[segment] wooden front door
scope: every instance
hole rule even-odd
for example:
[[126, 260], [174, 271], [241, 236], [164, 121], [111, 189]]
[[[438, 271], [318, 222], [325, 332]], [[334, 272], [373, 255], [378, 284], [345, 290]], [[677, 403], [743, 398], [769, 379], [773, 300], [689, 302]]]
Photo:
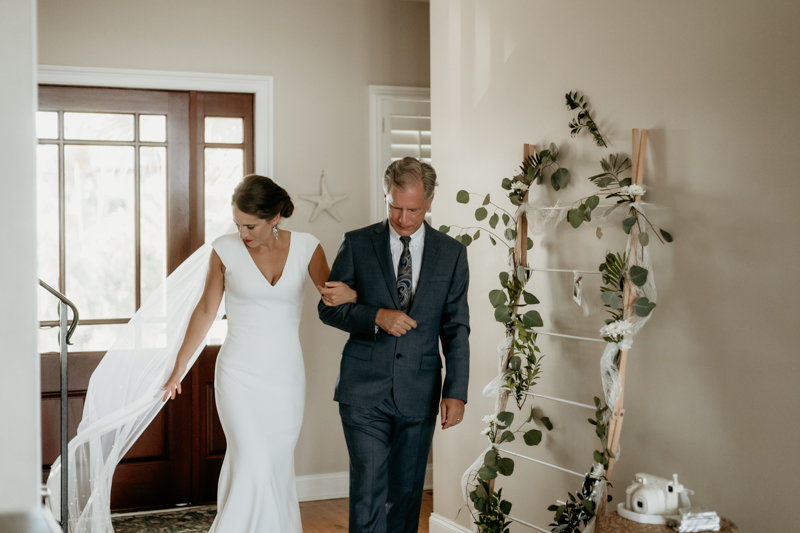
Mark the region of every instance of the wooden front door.
[[[82, 316], [69, 357], [69, 429], [73, 437], [80, 419], [89, 378], [120, 329], [162, 280], [229, 219], [231, 211], [221, 212], [238, 180], [253, 169], [252, 95], [41, 86], [39, 91], [37, 192], [39, 277], [74, 300]], [[164, 408], [117, 467], [112, 488], [112, 509], [161, 508], [216, 500], [216, 479], [225, 447], [213, 401], [213, 367], [218, 346], [209, 346], [184, 382], [184, 394]], [[42, 290], [39, 301], [41, 330], [43, 476], [48, 476], [50, 466], [59, 453], [59, 392], [56, 302]], [[227, 199], [218, 200], [217, 195], [227, 189]]]

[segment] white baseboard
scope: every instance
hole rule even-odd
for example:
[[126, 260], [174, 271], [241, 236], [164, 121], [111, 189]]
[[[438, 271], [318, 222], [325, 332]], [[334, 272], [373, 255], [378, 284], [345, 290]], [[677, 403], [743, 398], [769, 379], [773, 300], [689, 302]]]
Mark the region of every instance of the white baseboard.
[[429, 533], [472, 533], [470, 529], [465, 528], [455, 522], [435, 513], [432, 513], [429, 519]]
[[[349, 497], [349, 472], [337, 472], [337, 473], [303, 476], [296, 477], [296, 484], [299, 502], [343, 498]], [[433, 466], [428, 463], [425, 479], [424, 490], [430, 490], [433, 488], [432, 477]]]

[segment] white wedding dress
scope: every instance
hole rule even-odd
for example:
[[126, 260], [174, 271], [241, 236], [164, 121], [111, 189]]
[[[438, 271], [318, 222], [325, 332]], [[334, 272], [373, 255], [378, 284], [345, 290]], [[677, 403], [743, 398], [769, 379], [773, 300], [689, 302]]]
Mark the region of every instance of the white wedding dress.
[[[217, 406], [228, 444], [218, 487], [218, 514], [210, 533], [296, 533], [302, 531], [294, 477], [294, 451], [303, 418], [305, 391], [304, 367], [299, 339], [299, 326], [310, 259], [319, 243], [311, 234], [291, 232], [288, 256], [282, 274], [273, 287], [260, 272], [238, 234], [228, 234], [202, 246], [183, 263], [156, 289], [126, 326], [93, 373], [87, 391], [82, 419], [76, 436], [69, 442], [68, 502], [60, 501], [61, 456], [52, 466], [47, 483], [50, 492], [49, 505], [54, 515], [59, 517], [61, 504], [68, 505], [70, 533], [113, 533], [110, 512], [112, 478], [117, 464], [164, 406], [161, 387], [170, 376], [193, 310], [202, 295], [212, 246], [225, 266], [225, 309], [228, 319], [228, 335], [218, 356], [215, 383]], [[201, 343], [188, 362], [187, 373], [204, 347]]]
[[225, 307], [228, 320], [228, 333], [217, 358], [215, 380], [216, 404], [227, 441], [227, 449], [219, 481], [217, 516], [209, 533], [297, 533], [302, 531], [294, 474], [294, 452], [302, 424], [305, 395], [305, 374], [299, 335], [299, 327], [309, 262], [318, 244], [317, 239], [309, 234], [292, 232], [287, 260], [283, 272], [274, 285], [270, 284], [255, 264], [244, 243], [237, 234], [225, 235], [214, 241], [213, 246], [225, 267]]

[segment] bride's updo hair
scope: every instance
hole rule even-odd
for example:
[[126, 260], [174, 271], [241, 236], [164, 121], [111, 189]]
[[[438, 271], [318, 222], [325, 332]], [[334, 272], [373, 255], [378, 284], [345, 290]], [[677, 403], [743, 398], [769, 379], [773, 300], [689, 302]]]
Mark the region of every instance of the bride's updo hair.
[[279, 214], [282, 218], [289, 218], [294, 210], [294, 205], [286, 190], [267, 177], [254, 174], [249, 174], [236, 187], [232, 196], [232, 204], [244, 213], [266, 220], [271, 220]]

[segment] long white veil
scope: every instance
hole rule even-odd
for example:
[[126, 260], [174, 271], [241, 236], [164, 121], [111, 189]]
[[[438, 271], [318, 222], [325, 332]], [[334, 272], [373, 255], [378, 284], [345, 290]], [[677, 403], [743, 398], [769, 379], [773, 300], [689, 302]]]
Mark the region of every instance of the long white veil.
[[[103, 358], [90, 379], [83, 414], [76, 437], [68, 443], [68, 459], [69, 531], [73, 533], [113, 533], [110, 515], [110, 502], [112, 478], [117, 464], [164, 406], [161, 388], [171, 373], [191, 315], [202, 294], [212, 247], [206, 243], [176, 269], [148, 299], [125, 327], [116, 342]], [[50, 503], [54, 516], [60, 516], [60, 492], [61, 460], [60, 456], [52, 466], [47, 484], [51, 492]], [[204, 341], [187, 364], [187, 372], [205, 345]]]

